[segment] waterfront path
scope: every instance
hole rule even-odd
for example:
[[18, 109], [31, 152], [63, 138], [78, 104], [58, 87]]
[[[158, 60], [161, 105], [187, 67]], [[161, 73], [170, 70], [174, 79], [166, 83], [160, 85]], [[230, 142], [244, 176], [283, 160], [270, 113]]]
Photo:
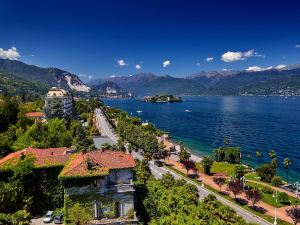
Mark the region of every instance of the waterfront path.
[[[272, 225], [269, 222], [244, 209], [236, 204], [233, 203], [221, 196], [209, 190], [195, 182], [194, 182], [187, 178], [177, 173], [176, 173], [169, 169], [164, 167], [157, 167], [152, 160], [148, 163], [152, 173], [156, 179], [160, 179], [164, 174], [169, 173], [173, 175], [175, 179], [184, 179], [188, 183], [190, 183], [196, 186], [199, 192], [200, 199], [202, 199], [209, 194], [215, 195], [219, 201], [223, 204], [228, 206], [232, 208], [236, 211], [238, 215], [242, 216], [246, 221], [262, 225]], [[113, 142], [117, 143], [117, 138], [107, 120], [103, 112], [99, 109], [95, 110], [97, 125], [101, 132], [101, 135], [104, 135], [110, 138]], [[142, 160], [143, 156], [136, 152], [132, 152], [132, 154], [136, 159]]]

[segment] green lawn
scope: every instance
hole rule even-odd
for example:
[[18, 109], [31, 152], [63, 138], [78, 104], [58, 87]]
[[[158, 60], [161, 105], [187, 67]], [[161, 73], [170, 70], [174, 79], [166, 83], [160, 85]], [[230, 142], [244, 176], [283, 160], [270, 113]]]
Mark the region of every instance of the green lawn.
[[[215, 170], [213, 171], [221, 172], [225, 171], [220, 168], [226, 168], [227, 171], [231, 171], [232, 176], [234, 173], [235, 164], [222, 163], [218, 162], [214, 162]], [[274, 218], [273, 217], [268, 215], [262, 214], [252, 209], [247, 205], [244, 206], [240, 205], [240, 207], [244, 208], [244, 209], [253, 213], [259, 217], [260, 217], [272, 223], [274, 222]], [[220, 195], [219, 190], [217, 190], [207, 185], [205, 185], [205, 189], [206, 188], [219, 195]], [[179, 171], [170, 166], [166, 166], [166, 167], [183, 176], [188, 177], [183, 173], [182, 173]], [[278, 225], [291, 225], [291, 224], [285, 221], [278, 219], [277, 222]], [[224, 195], [221, 196], [232, 202], [236, 204], [235, 200], [228, 196]], [[195, 164], [200, 172], [204, 170], [203, 169], [199, 163]], [[264, 200], [269, 201], [273, 201], [271, 200], [270, 200], [270, 196], [264, 196]], [[258, 184], [257, 188], [260, 188], [258, 187], [259, 185], [261, 189], [264, 186]], [[190, 178], [189, 179], [195, 181], [193, 182], [197, 182], [197, 181]], [[254, 183], [251, 183], [251, 187], [252, 185]], [[273, 199], [272, 196], [271, 194], [271, 198]], [[229, 172], [228, 172], [229, 174], [231, 173]], [[279, 203], [278, 206], [279, 208]]]
[[[271, 196], [274, 194], [263, 193], [262, 191], [263, 197], [262, 201], [266, 203], [275, 207], [276, 205], [276, 199]], [[252, 187], [257, 188], [261, 190], [262, 190], [264, 186], [261, 184], [259, 184], [251, 182], [246, 182], [246, 184]], [[289, 200], [291, 201], [291, 205], [299, 205], [300, 203], [300, 201], [298, 200], [294, 197], [289, 196]], [[277, 207], [282, 207], [287, 206], [279, 202], [277, 202]], [[278, 194], [279, 196], [279, 191]]]
[[[274, 222], [274, 217], [268, 215], [262, 214], [252, 209], [247, 205], [241, 206], [243, 205], [238, 205], [244, 209], [251, 212], [259, 217], [260, 217], [272, 223]], [[285, 221], [278, 219], [277, 220], [277, 224], [280, 225], [290, 225], [292, 224]], [[219, 191], [207, 185], [205, 185], [205, 189], [206, 188], [217, 194], [220, 194]], [[223, 195], [221, 196], [228, 200], [236, 204], [235, 200], [230, 197], [226, 195]]]
[[260, 177], [258, 176], [256, 172], [252, 172], [247, 174], [246, 173], [245, 178], [248, 180], [260, 181]]
[[[232, 164], [224, 162], [213, 162], [213, 165], [211, 169], [211, 173], [227, 173], [229, 176], [233, 176], [235, 173], [235, 167], [239, 164]], [[196, 163], [196, 168], [201, 172], [203, 172], [203, 169], [200, 163]]]

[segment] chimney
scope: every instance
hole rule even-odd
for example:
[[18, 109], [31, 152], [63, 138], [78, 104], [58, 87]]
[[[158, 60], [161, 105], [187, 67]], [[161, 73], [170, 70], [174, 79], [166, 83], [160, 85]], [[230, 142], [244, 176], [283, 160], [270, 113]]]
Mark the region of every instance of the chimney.
[[85, 155], [87, 152], [87, 150], [85, 149], [82, 150], [82, 155]]
[[54, 155], [54, 152], [51, 152], [51, 155]]

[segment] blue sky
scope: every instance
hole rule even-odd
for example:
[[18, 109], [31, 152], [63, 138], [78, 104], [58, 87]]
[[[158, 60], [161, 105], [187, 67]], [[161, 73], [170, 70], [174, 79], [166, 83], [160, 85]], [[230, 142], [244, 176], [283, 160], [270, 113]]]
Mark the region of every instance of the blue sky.
[[258, 1], [254, 0], [226, 1], [175, 0], [171, 1], [163, 0], [128, 0], [68, 1], [60, 0], [44, 1], [22, 0], [0, 1], [0, 58], [15, 58], [27, 63], [45, 67], [51, 66], [61, 68], [80, 75], [86, 81], [91, 74], [92, 79], [103, 76], [118, 75], [129, 75], [141, 72], [152, 72], [159, 75], [169, 74], [175, 76], [182, 76], [204, 70], [239, 69], [244, 69], [255, 66], [266, 68], [271, 66], [295, 64], [300, 62], [300, 2], [288, 0], [282, 1]]

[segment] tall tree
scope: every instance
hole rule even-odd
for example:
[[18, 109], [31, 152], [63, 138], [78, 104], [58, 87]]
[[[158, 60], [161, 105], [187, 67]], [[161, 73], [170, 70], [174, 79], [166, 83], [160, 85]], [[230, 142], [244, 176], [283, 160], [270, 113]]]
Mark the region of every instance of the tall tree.
[[260, 151], [256, 151], [257, 165], [258, 167], [260, 159], [262, 157], [262, 153]]
[[179, 156], [180, 162], [185, 162], [189, 161], [190, 156], [191, 158], [191, 153], [188, 151], [187, 150], [183, 145], [184, 144], [180, 143], [180, 150], [178, 156]]
[[287, 182], [289, 182], [289, 175], [288, 177], [289, 173], [289, 168], [292, 163], [292, 162], [289, 158], [285, 158], [283, 162], [284, 166], [286, 170]]
[[204, 173], [209, 175], [210, 173], [211, 168], [213, 164], [213, 160], [208, 156], [204, 156], [201, 162], [202, 168], [203, 166]]
[[246, 193], [246, 195], [247, 199], [251, 201], [252, 202], [252, 206], [254, 207], [256, 203], [260, 202], [260, 200], [261, 200], [263, 196], [260, 190], [256, 188], [255, 188], [251, 190], [247, 190]]
[[238, 179], [235, 179], [231, 180], [228, 184], [228, 188], [233, 194], [236, 200], [236, 196], [241, 193], [242, 193], [243, 187], [243, 186], [242, 182]]
[[298, 225], [296, 224], [300, 223], [300, 208], [298, 206], [294, 206], [291, 208], [286, 210], [287, 215], [293, 220], [294, 224], [294, 225]]
[[226, 179], [223, 177], [214, 177], [213, 180], [216, 185], [217, 183], [218, 188], [219, 187], [221, 193], [221, 189], [222, 187], [225, 183]]

